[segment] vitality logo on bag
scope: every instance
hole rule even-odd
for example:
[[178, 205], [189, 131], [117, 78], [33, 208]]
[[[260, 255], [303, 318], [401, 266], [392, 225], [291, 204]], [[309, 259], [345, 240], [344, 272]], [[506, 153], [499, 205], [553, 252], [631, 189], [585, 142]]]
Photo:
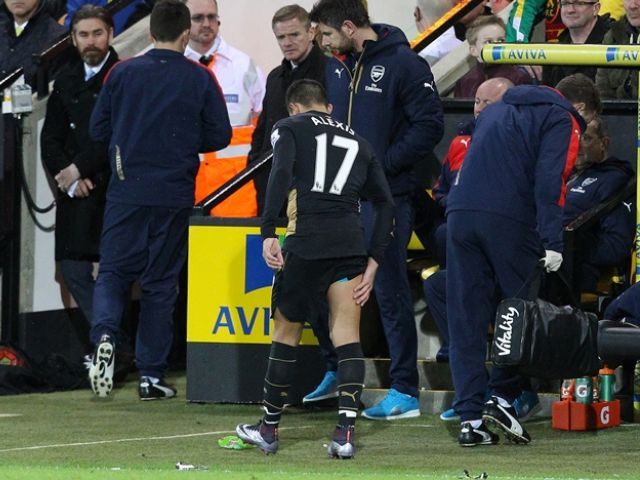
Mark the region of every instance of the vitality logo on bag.
[[500, 319], [502, 320], [497, 326], [498, 331], [495, 333], [500, 336], [497, 336], [495, 344], [498, 349], [498, 355], [501, 356], [509, 355], [511, 352], [513, 325], [514, 319], [520, 316], [520, 315], [517, 309], [513, 307], [508, 307], [508, 312], [501, 315]]

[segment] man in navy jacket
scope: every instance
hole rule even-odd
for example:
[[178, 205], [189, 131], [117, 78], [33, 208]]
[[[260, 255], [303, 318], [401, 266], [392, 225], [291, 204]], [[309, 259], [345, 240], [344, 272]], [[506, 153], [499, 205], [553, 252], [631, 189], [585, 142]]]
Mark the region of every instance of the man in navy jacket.
[[[443, 132], [443, 113], [437, 90], [428, 64], [409, 48], [406, 36], [396, 27], [380, 24], [372, 25], [362, 0], [321, 0], [315, 4], [310, 16], [317, 23], [322, 36], [322, 44], [341, 57], [332, 59], [327, 66], [325, 83], [334, 118], [346, 123], [371, 143], [379, 160], [382, 164], [394, 198], [394, 237], [386, 251], [375, 281], [375, 291], [391, 358], [390, 374], [392, 387], [386, 397], [378, 404], [365, 410], [362, 415], [371, 419], [389, 419], [419, 416], [417, 357], [417, 337], [411, 296], [406, 269], [406, 248], [412, 231], [413, 213], [409, 195], [414, 188], [412, 170], [415, 163], [425, 157], [441, 139]], [[370, 237], [375, 216], [371, 203], [362, 202], [362, 212], [365, 232]]]
[[483, 402], [487, 385], [485, 369], [486, 335], [496, 311], [496, 289], [500, 298], [524, 296], [528, 289], [525, 284], [542, 258], [547, 271], [556, 271], [562, 263], [562, 211], [565, 199], [566, 179], [573, 166], [578, 152], [580, 136], [585, 127], [583, 117], [591, 119], [600, 106], [595, 84], [579, 73], [558, 83], [557, 91], [546, 87], [518, 86], [507, 91], [501, 102], [488, 106], [478, 119], [472, 143], [448, 200], [447, 213], [447, 313], [450, 337], [450, 362], [456, 394], [454, 409], [460, 413], [462, 423], [459, 443], [463, 446], [490, 445], [498, 442], [498, 436], [487, 428], [485, 422], [495, 425], [510, 439], [520, 443], [529, 443], [530, 437], [517, 420], [512, 403], [520, 394], [519, 379], [515, 370], [492, 368], [490, 386], [493, 394], [488, 402]]
[[[581, 148], [576, 161], [575, 171], [567, 185], [566, 204], [563, 215], [563, 221], [566, 226], [583, 213], [608, 200], [623, 189], [635, 174], [629, 161], [607, 156], [609, 140], [604, 119], [596, 117], [588, 125], [581, 139]], [[601, 275], [601, 270], [611, 267], [624, 267], [630, 255], [636, 228], [634, 198], [623, 201], [586, 232], [580, 234], [577, 239], [577, 263], [580, 267], [580, 287], [582, 291], [596, 291], [598, 280]]]
[[184, 50], [189, 40], [190, 16], [188, 8], [178, 0], [163, 0], [155, 5], [150, 18], [150, 31], [155, 47], [144, 55], [116, 64], [108, 75], [91, 118], [90, 133], [95, 140], [108, 143], [112, 175], [109, 183], [100, 252], [101, 262], [94, 295], [94, 317], [90, 337], [96, 348], [89, 374], [94, 394], [106, 397], [112, 389], [114, 346], [121, 318], [124, 300], [133, 281], [139, 280], [142, 292], [136, 347], [136, 365], [140, 372], [139, 395], [142, 400], [174, 397], [176, 391], [163, 381], [172, 340], [172, 316], [177, 293], [178, 276], [185, 260], [188, 220], [194, 201], [194, 183], [199, 164], [198, 153], [219, 150], [228, 145], [232, 134], [224, 98], [212, 72], [184, 57]]

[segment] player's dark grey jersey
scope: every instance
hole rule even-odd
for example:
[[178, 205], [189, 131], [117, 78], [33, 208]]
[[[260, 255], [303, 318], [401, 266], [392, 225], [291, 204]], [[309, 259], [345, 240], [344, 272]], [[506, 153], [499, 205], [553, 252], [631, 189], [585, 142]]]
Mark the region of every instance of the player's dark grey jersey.
[[[306, 259], [335, 258], [362, 255], [370, 255], [380, 262], [383, 252], [391, 238], [393, 211], [393, 201], [385, 175], [368, 142], [354, 133], [349, 127], [337, 121], [327, 114], [313, 111], [286, 118], [276, 123], [271, 136], [274, 154], [273, 165], [269, 179], [265, 207], [262, 219], [262, 234], [264, 238], [275, 236], [275, 222], [283, 204], [287, 199], [287, 215], [289, 220], [284, 248]], [[365, 198], [377, 206], [376, 224], [370, 247], [366, 249], [359, 211], [359, 198]]]

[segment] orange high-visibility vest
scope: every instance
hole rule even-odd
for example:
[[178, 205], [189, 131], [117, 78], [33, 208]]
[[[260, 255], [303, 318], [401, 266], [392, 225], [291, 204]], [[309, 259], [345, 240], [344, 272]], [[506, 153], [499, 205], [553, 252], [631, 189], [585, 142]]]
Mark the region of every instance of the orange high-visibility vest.
[[[229, 146], [219, 152], [212, 152], [204, 154], [204, 158], [201, 162], [196, 179], [195, 197], [196, 203], [199, 202], [247, 166], [247, 155], [250, 148], [254, 125], [233, 127], [233, 135]], [[211, 211], [211, 216], [230, 217], [253, 217], [257, 216], [256, 190], [252, 181], [250, 181]]]
[[[234, 126], [232, 138], [228, 147], [217, 152], [210, 152], [203, 155], [196, 178], [195, 187], [195, 201], [198, 203], [246, 167], [247, 163], [247, 156], [250, 149], [252, 137], [257, 119], [254, 119], [254, 124]], [[254, 183], [250, 181], [212, 210], [209, 215], [223, 217], [257, 217], [257, 201]], [[215, 54], [209, 63], [208, 68], [212, 68], [215, 62]]]

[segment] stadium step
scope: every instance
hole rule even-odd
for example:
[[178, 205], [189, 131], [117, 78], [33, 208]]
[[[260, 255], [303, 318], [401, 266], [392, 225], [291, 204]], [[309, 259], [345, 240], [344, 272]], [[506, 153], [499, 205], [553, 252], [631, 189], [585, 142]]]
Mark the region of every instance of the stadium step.
[[[418, 360], [419, 384], [419, 388], [430, 390], [453, 390], [449, 365], [446, 363], [438, 363], [431, 359]], [[390, 359], [386, 358], [367, 358], [365, 361], [365, 388], [387, 388], [390, 384], [389, 373]]]
[[[438, 363], [432, 359], [418, 360], [419, 383], [421, 412], [435, 414], [450, 408], [453, 398], [453, 388], [449, 364], [445, 363]], [[390, 384], [389, 373], [390, 360], [386, 358], [366, 358], [365, 363], [365, 387], [362, 397], [362, 402], [366, 408], [380, 401], [385, 396]], [[539, 393], [542, 409], [536, 416], [549, 417], [551, 413], [551, 404], [559, 398], [559, 381], [539, 384]], [[487, 361], [486, 367], [489, 371], [492, 365]]]

